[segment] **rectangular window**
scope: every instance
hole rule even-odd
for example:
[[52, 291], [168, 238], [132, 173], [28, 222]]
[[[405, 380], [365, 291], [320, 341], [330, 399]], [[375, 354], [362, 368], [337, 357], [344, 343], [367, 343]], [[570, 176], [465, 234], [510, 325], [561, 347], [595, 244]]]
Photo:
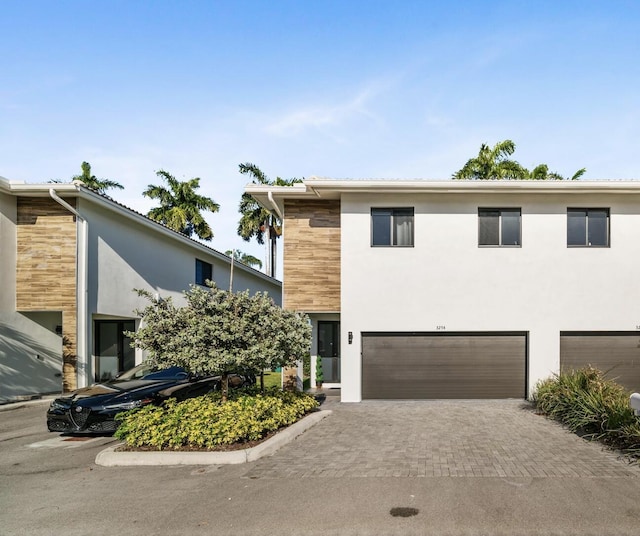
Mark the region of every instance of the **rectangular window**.
[[196, 259], [196, 273], [195, 280], [196, 284], [201, 285], [205, 285], [206, 280], [213, 280], [213, 269], [212, 264], [206, 262], [198, 259]]
[[567, 211], [567, 247], [609, 247], [609, 209], [601, 208], [569, 208]]
[[478, 208], [478, 242], [479, 246], [490, 246], [517, 247], [521, 246], [521, 208]]
[[371, 246], [397, 246], [412, 247], [414, 244], [414, 208], [371, 208], [372, 234]]

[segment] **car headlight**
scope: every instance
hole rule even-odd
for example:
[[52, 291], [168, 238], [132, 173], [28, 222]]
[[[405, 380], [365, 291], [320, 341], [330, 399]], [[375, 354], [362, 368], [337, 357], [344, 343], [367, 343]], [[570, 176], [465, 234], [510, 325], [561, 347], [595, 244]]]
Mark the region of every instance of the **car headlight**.
[[68, 405], [65, 405], [55, 400], [53, 400], [50, 405], [50, 409], [53, 410], [64, 410], [68, 409]]
[[103, 406], [103, 410], [114, 410], [125, 411], [141, 407], [148, 404], [152, 402], [153, 400], [149, 398], [146, 399], [136, 400], [107, 405]]

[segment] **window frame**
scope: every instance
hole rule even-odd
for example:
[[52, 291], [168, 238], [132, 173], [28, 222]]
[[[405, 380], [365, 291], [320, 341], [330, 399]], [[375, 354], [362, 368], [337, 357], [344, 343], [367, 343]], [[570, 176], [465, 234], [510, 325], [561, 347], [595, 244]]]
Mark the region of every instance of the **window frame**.
[[[398, 206], [394, 207], [371, 207], [370, 212], [370, 247], [381, 248], [389, 247], [396, 248], [413, 248], [415, 245], [415, 207], [411, 206]], [[381, 213], [385, 211], [390, 212], [389, 243], [381, 244], [376, 244], [374, 240], [374, 213], [379, 212]], [[396, 218], [400, 216], [411, 216], [411, 233], [410, 244], [397, 244], [397, 236], [395, 231]]]
[[[477, 236], [478, 248], [522, 248], [522, 207], [504, 207], [478, 207], [477, 213], [478, 219]], [[498, 212], [498, 244], [481, 244], [481, 212]], [[518, 212], [518, 244], [503, 244], [503, 211]]]
[[[610, 207], [567, 207], [566, 234], [567, 248], [611, 248], [611, 237], [610, 233], [611, 227], [611, 212]], [[592, 211], [606, 212], [606, 244], [589, 244], [589, 213]], [[569, 214], [572, 212], [577, 212], [580, 211], [585, 211], [585, 243], [581, 244], [569, 244]]]
[[[213, 264], [203, 260], [196, 258], [195, 261], [195, 284], [202, 286], [206, 286], [206, 279], [213, 281]], [[210, 277], [206, 277], [206, 275], [202, 269], [207, 267], [209, 268], [208, 272], [209, 272]], [[200, 281], [199, 276], [203, 276]]]

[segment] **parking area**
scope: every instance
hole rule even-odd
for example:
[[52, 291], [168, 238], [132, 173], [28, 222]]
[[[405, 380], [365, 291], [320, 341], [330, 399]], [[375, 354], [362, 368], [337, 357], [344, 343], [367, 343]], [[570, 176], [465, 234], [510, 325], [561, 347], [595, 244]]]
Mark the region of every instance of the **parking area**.
[[[637, 500], [640, 468], [595, 443], [588, 443], [534, 412], [525, 401], [374, 401], [346, 405], [329, 398], [324, 407], [334, 413], [273, 455], [248, 464], [220, 466], [101, 467], [93, 463], [98, 452], [117, 441], [110, 437], [74, 439], [45, 431], [45, 404], [0, 413], [0, 532], [5, 535], [198, 534], [297, 535], [354, 534], [476, 534], [607, 534], [636, 535], [640, 520], [640, 506]], [[397, 511], [416, 512], [412, 518], [395, 517]]]
[[277, 456], [258, 461], [247, 475], [252, 478], [268, 478], [285, 474], [290, 477], [585, 477], [640, 477], [640, 466], [628, 464], [626, 460], [596, 443], [589, 443], [535, 412], [531, 404], [522, 400], [491, 400], [367, 401], [357, 404], [341, 404], [329, 399], [323, 407], [334, 410], [333, 415], [280, 451]]

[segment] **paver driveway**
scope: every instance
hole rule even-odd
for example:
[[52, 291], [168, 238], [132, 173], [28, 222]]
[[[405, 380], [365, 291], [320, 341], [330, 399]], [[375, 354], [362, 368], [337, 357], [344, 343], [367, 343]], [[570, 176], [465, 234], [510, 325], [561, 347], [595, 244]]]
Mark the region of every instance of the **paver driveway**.
[[248, 478], [317, 477], [624, 477], [640, 478], [640, 466], [627, 463], [625, 459], [595, 443], [588, 442], [571, 433], [558, 424], [535, 413], [531, 404], [521, 400], [457, 401], [367, 401], [357, 404], [344, 404], [328, 399], [322, 409], [333, 409], [333, 414], [272, 456], [258, 461], [245, 473]]

